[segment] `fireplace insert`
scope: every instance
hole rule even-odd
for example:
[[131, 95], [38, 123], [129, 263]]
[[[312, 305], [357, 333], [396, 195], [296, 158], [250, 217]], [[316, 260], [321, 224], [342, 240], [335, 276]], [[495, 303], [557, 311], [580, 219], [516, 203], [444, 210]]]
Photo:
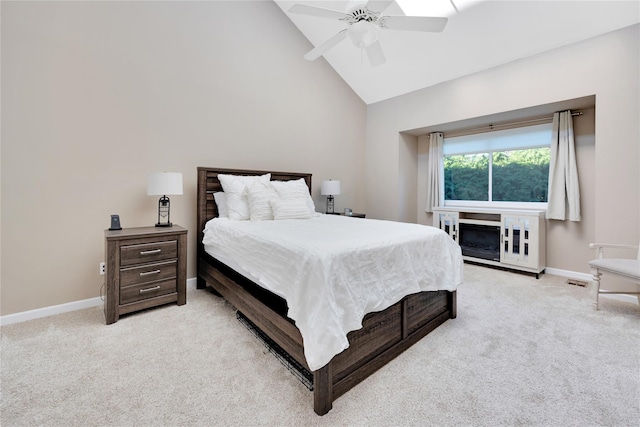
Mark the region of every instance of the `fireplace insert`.
[[461, 247], [463, 255], [487, 260], [500, 261], [500, 226], [459, 223], [459, 243]]

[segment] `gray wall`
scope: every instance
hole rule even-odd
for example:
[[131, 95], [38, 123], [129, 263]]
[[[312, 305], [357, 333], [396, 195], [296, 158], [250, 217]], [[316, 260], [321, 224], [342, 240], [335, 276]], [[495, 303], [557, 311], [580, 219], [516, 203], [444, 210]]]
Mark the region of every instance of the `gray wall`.
[[325, 207], [318, 190], [322, 179], [340, 178], [343, 190], [336, 206], [364, 210], [364, 141], [366, 106], [324, 61], [308, 62], [301, 57], [312, 47], [274, 2], [209, 2], [2, 2], [2, 273], [2, 315], [97, 297], [104, 277], [98, 275], [98, 263], [104, 259], [104, 231], [109, 225], [109, 214], [119, 213], [124, 227], [153, 225], [157, 219], [157, 196], [146, 196], [146, 174], [156, 171], [176, 171], [184, 174], [184, 195], [171, 197], [171, 219], [189, 229], [188, 277], [195, 277], [196, 166], [264, 169], [313, 173], [313, 195], [319, 211]]

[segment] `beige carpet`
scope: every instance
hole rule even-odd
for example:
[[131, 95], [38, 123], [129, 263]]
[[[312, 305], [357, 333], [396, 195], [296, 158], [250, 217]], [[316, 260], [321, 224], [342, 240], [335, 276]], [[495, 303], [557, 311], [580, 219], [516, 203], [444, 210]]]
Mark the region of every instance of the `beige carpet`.
[[565, 284], [564, 278], [544, 274], [539, 281], [533, 277], [466, 264], [464, 284], [458, 290], [458, 319], [450, 320], [337, 401], [329, 414], [319, 418], [312, 410], [312, 394], [267, 351], [236, 319], [232, 308], [208, 292], [190, 289], [186, 306], [169, 305], [124, 317], [107, 327], [100, 307], [1, 327], [1, 425], [88, 426], [262, 425], [275, 426], [415, 426], [637, 426], [640, 419], [640, 307], [636, 304], [602, 298], [601, 311], [592, 311], [590, 290]]

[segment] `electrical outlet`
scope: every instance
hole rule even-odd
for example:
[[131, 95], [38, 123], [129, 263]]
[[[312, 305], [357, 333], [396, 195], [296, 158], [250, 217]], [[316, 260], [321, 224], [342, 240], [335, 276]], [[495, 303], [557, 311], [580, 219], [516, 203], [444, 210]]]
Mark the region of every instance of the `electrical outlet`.
[[100, 275], [105, 275], [106, 271], [106, 266], [105, 262], [101, 262], [99, 266], [99, 269]]

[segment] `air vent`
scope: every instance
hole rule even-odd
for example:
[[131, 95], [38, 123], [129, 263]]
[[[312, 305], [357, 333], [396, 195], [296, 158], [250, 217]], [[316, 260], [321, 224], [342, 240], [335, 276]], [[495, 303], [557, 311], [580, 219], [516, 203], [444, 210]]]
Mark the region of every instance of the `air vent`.
[[566, 283], [570, 285], [580, 286], [581, 287], [587, 287], [588, 283], [588, 282], [580, 280], [574, 279], [567, 279]]

